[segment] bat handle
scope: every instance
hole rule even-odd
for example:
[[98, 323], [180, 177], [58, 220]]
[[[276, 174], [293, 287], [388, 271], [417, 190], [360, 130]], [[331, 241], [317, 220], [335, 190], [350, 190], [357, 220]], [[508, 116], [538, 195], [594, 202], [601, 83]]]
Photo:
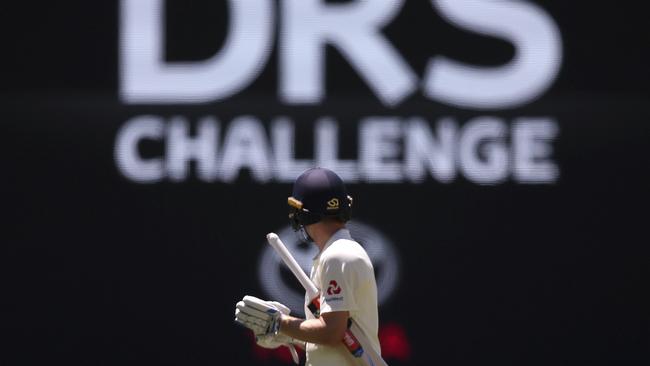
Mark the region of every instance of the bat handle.
[[[344, 344], [349, 351], [353, 356], [358, 358], [362, 356], [364, 352], [363, 348], [358, 340], [350, 330], [349, 328], [352, 324], [351, 319], [348, 319], [348, 328], [345, 332], [342, 340]], [[317, 295], [310, 303], [308, 307], [309, 309], [315, 317], [320, 317], [320, 301]]]
[[362, 356], [364, 352], [363, 348], [358, 340], [352, 333], [348, 328], [344, 334], [343, 338], [343, 342], [352, 355], [357, 358]]

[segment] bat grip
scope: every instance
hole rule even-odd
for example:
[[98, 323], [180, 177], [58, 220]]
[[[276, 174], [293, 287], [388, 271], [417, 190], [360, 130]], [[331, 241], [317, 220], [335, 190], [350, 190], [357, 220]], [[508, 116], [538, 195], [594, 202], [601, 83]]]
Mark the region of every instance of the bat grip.
[[352, 333], [348, 328], [344, 334], [343, 338], [343, 342], [352, 355], [357, 358], [363, 355], [364, 351], [360, 343], [356, 337]]
[[[351, 319], [348, 319], [348, 328], [345, 332], [342, 341], [347, 349], [353, 356], [358, 358], [362, 356], [364, 352], [363, 348], [358, 340], [354, 335], [349, 329], [352, 323]], [[320, 302], [319, 297], [315, 297], [310, 303], [308, 307], [309, 309], [315, 317], [320, 317]]]

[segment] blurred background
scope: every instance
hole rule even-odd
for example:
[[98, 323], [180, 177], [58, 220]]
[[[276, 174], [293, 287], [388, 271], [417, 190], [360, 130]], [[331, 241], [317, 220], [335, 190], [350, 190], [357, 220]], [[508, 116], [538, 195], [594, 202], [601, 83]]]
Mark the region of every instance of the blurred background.
[[288, 227], [286, 202], [294, 177], [315, 164], [336, 170], [347, 182], [355, 203], [351, 230], [373, 258], [380, 292], [380, 335], [384, 356], [390, 365], [647, 365], [649, 358], [647, 211], [650, 102], [650, 36], [640, 2], [437, 0], [360, 0], [352, 1], [298, 0], [166, 0], [74, 1], [58, 2], [8, 2], [3, 6], [2, 107], [4, 221], [2, 245], [2, 328], [6, 340], [0, 350], [0, 365], [288, 365], [288, 353], [256, 348], [249, 332], [233, 324], [234, 304], [246, 294], [284, 302], [301, 316], [301, 288], [265, 244], [265, 233], [278, 232], [308, 271], [315, 249], [299, 244]]

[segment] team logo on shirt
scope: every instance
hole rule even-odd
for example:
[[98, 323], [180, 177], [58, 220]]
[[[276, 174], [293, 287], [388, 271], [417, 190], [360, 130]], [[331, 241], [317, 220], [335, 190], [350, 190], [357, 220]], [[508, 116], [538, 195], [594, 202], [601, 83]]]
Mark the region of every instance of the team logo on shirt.
[[329, 286], [327, 290], [327, 294], [330, 295], [335, 295], [340, 293], [341, 292], [341, 288], [335, 280], [331, 280], [329, 283]]

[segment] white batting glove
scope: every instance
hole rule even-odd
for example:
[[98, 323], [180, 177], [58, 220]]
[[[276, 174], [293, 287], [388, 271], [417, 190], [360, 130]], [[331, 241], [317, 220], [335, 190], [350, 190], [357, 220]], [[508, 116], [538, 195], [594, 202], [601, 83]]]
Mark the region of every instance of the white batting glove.
[[236, 304], [235, 320], [239, 323], [253, 331], [255, 335], [277, 334], [283, 309], [286, 313], [290, 310], [284, 305], [279, 308], [274, 304], [252, 296], [246, 296]]
[[264, 348], [271, 349], [275, 349], [282, 346], [286, 346], [293, 345], [294, 339], [288, 336], [281, 334], [274, 335], [272, 334], [268, 334], [266, 335], [262, 335], [256, 336], [256, 344]]
[[283, 304], [273, 301], [265, 301], [252, 296], [245, 296], [242, 301], [236, 303], [235, 319], [237, 322], [252, 330], [256, 336], [256, 343], [260, 346], [266, 348], [273, 349], [283, 346], [289, 347], [293, 361], [299, 365], [299, 358], [296, 350], [293, 344], [293, 338], [278, 333], [280, 321], [282, 314], [289, 315], [290, 309]]
[[282, 346], [286, 346], [290, 351], [293, 361], [297, 364], [299, 364], [299, 357], [296, 349], [294, 345], [295, 340], [288, 336], [281, 334], [268, 334], [256, 336], [256, 344], [261, 347], [271, 349], [275, 349]]

